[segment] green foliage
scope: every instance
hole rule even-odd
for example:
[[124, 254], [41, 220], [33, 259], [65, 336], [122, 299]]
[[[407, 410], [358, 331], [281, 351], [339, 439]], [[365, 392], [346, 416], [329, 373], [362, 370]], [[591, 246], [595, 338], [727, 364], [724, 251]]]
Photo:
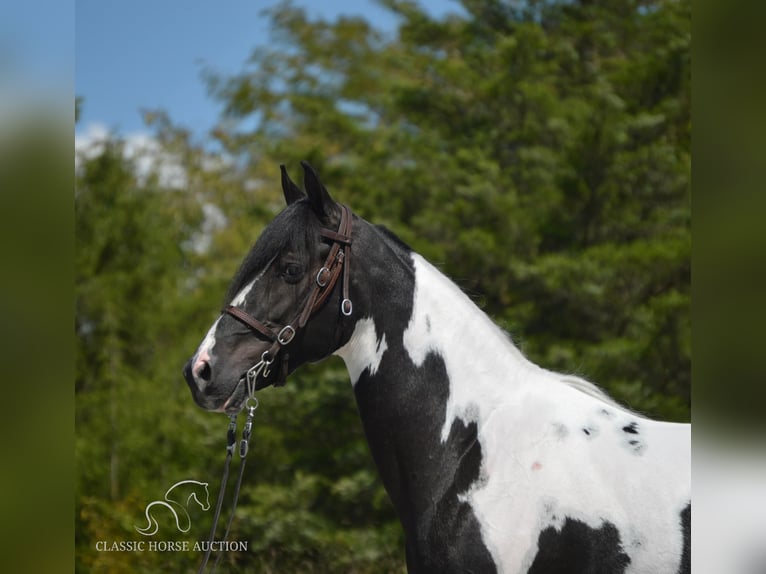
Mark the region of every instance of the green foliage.
[[[135, 539], [132, 528], [148, 500], [182, 478], [209, 479], [216, 493], [226, 420], [194, 408], [179, 370], [214, 318], [227, 283], [250, 245], [281, 206], [277, 165], [307, 159], [319, 170], [334, 195], [369, 220], [386, 225], [445, 271], [512, 335], [527, 355], [545, 367], [584, 375], [635, 409], [667, 419], [688, 420], [690, 400], [690, 5], [688, 1], [526, 2], [463, 0], [461, 13], [434, 21], [412, 1], [386, 0], [381, 3], [400, 17], [396, 35], [386, 37], [363, 20], [310, 21], [303, 10], [286, 3], [271, 10], [274, 45], [256, 50], [241, 73], [230, 77], [206, 74], [211, 94], [223, 104], [225, 118], [210, 138], [222, 152], [209, 152], [161, 112], [147, 113], [165, 154], [184, 169], [184, 190], [168, 188], [157, 174], [140, 177], [114, 137], [97, 156], [83, 161], [76, 192], [78, 571], [148, 572], [192, 569], [200, 555], [94, 553], [97, 539]], [[402, 572], [402, 535], [369, 456], [344, 368], [336, 359], [300, 370], [284, 388], [263, 391], [242, 496], [231, 539], [249, 540], [249, 552], [227, 555], [223, 569], [268, 572]], [[204, 538], [211, 517], [196, 516], [197, 539]], [[226, 223], [216, 225], [211, 210], [224, 214]]]

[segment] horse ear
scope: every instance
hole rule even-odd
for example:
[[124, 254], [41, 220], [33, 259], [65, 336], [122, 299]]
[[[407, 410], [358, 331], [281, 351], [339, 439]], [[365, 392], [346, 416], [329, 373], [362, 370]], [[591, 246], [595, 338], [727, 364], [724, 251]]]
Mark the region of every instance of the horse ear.
[[281, 174], [281, 182], [284, 195], [287, 205], [290, 205], [295, 202], [300, 200], [306, 196], [301, 189], [291, 180], [287, 172], [285, 165], [281, 164], [280, 166]]
[[325, 220], [335, 213], [336, 204], [310, 164], [305, 161], [300, 161], [304, 171], [304, 181], [307, 193], [313, 209], [315, 213], [320, 219]]

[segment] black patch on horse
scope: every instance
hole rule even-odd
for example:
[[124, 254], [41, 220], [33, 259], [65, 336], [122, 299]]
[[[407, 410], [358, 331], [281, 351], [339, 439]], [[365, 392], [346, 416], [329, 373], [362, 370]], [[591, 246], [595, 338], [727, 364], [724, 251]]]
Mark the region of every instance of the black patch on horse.
[[588, 437], [592, 439], [593, 438], [598, 435], [599, 431], [598, 427], [593, 426], [591, 425], [582, 428], [583, 433]]
[[[449, 384], [443, 359], [435, 353], [428, 355], [420, 369], [411, 364], [386, 365], [387, 352], [383, 357], [378, 372], [373, 378], [365, 370], [355, 387], [358, 403], [364, 411], [363, 424], [379, 471], [405, 529], [408, 571], [441, 573], [473, 571], [491, 573], [497, 571], [494, 562], [482, 539], [480, 525], [469, 503], [460, 501], [459, 497], [481, 481], [482, 448], [477, 438], [477, 426], [475, 422], [466, 423], [459, 419], [453, 421], [447, 441], [442, 444], [440, 437], [445, 418]], [[406, 399], [397, 399], [398, 408], [412, 411], [398, 420], [397, 426], [387, 424], [392, 392], [405, 393]], [[397, 368], [400, 388], [395, 390], [374, 380], [391, 368]]]
[[683, 539], [683, 546], [682, 550], [681, 563], [679, 567], [679, 574], [690, 574], [691, 572], [690, 562], [691, 540], [691, 504], [689, 503], [680, 514], [680, 521], [682, 529]]
[[642, 455], [646, 447], [644, 443], [636, 439], [632, 439], [628, 441], [629, 447], [633, 453], [633, 454], [638, 455]]
[[631, 422], [631, 423], [623, 427], [622, 430], [623, 432], [633, 434], [637, 434], [639, 433], [638, 428], [638, 426], [636, 422]]
[[538, 552], [528, 574], [619, 574], [624, 572], [630, 563], [630, 557], [624, 552], [619, 532], [613, 524], [606, 522], [600, 528], [595, 529], [578, 520], [567, 518], [559, 531], [552, 525], [541, 532], [538, 539]]
[[459, 499], [481, 481], [482, 449], [477, 437], [477, 426], [468, 413], [467, 420], [454, 419], [445, 442], [440, 441], [450, 392], [450, 383], [443, 358], [436, 352], [429, 353], [420, 367], [414, 364], [404, 346], [402, 335], [409, 325], [414, 303], [414, 269], [406, 246], [378, 227], [368, 228], [373, 234], [360, 232], [354, 243], [365, 245], [361, 252], [378, 249], [391, 249], [409, 268], [402, 269], [392, 268], [376, 275], [366, 296], [375, 301], [384, 297], [389, 303], [384, 310], [370, 304], [378, 341], [385, 334], [388, 348], [382, 357], [375, 376], [366, 368], [360, 375], [354, 388], [366, 436], [379, 472], [404, 528], [408, 571], [420, 573], [495, 573], [496, 566], [482, 538], [480, 525], [469, 503]]

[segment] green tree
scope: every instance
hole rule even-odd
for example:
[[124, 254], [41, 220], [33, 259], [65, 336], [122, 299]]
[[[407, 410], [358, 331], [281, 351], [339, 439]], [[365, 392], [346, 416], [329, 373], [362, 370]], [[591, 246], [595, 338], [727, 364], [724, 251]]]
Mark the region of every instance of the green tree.
[[[75, 314], [77, 341], [75, 390], [76, 396], [77, 523], [78, 571], [136, 571], [138, 555], [122, 555], [122, 561], [105, 553], [93, 553], [95, 540], [133, 539], [133, 526], [147, 492], [162, 492], [169, 478], [189, 471], [197, 445], [178, 429], [179, 425], [194, 424], [185, 406], [186, 390], [177, 373], [183, 361], [175, 343], [185, 339], [181, 334], [190, 309], [184, 308], [189, 257], [183, 247], [192, 240], [200, 215], [178, 190], [160, 188], [156, 175], [141, 177], [135, 164], [125, 158], [123, 142], [113, 138], [103, 142], [103, 149], [92, 158], [82, 157], [75, 194], [76, 232], [76, 307]], [[197, 426], [206, 423], [199, 417]]]

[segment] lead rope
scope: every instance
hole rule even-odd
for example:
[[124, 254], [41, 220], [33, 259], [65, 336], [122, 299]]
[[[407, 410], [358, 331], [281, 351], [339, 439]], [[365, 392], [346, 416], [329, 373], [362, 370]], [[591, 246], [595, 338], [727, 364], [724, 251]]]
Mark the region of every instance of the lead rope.
[[[240, 465], [236, 484], [233, 496], [232, 506], [224, 534], [220, 542], [224, 544], [227, 539], [237, 506], [252, 430], [252, 424], [255, 411], [258, 407], [258, 399], [254, 396], [256, 379], [261, 373], [267, 377], [270, 372], [269, 368], [274, 359], [268, 360], [265, 352], [260, 362], [253, 366], [247, 373], [246, 378], [248, 397], [245, 406], [248, 412], [239, 445]], [[203, 574], [209, 560], [211, 553], [221, 509], [224, 499], [230, 464], [233, 454], [236, 437], [236, 425], [237, 413], [230, 417], [227, 433], [227, 443], [223, 474], [210, 533], [208, 546], [197, 574]], [[211, 570], [211, 574], [215, 571], [224, 552], [219, 552]]]
[[236, 439], [236, 421], [237, 415], [231, 415], [227, 433], [227, 443], [223, 474], [216, 504], [211, 530], [209, 536], [209, 543], [202, 563], [197, 574], [202, 574], [208, 562], [216, 530], [225, 493], [226, 484], [228, 479], [230, 463], [232, 458]]
[[[248, 400], [254, 400], [256, 404], [245, 407], [248, 409], [248, 413], [239, 447], [240, 463], [238, 476], [234, 492], [232, 506], [226, 526], [224, 534], [221, 540], [222, 544], [227, 540], [236, 509], [240, 490], [243, 478], [246, 458], [249, 448], [249, 443], [251, 436], [253, 416], [258, 404], [257, 398], [251, 396]], [[218, 554], [211, 570], [211, 574], [214, 573], [223, 555], [221, 550]]]

